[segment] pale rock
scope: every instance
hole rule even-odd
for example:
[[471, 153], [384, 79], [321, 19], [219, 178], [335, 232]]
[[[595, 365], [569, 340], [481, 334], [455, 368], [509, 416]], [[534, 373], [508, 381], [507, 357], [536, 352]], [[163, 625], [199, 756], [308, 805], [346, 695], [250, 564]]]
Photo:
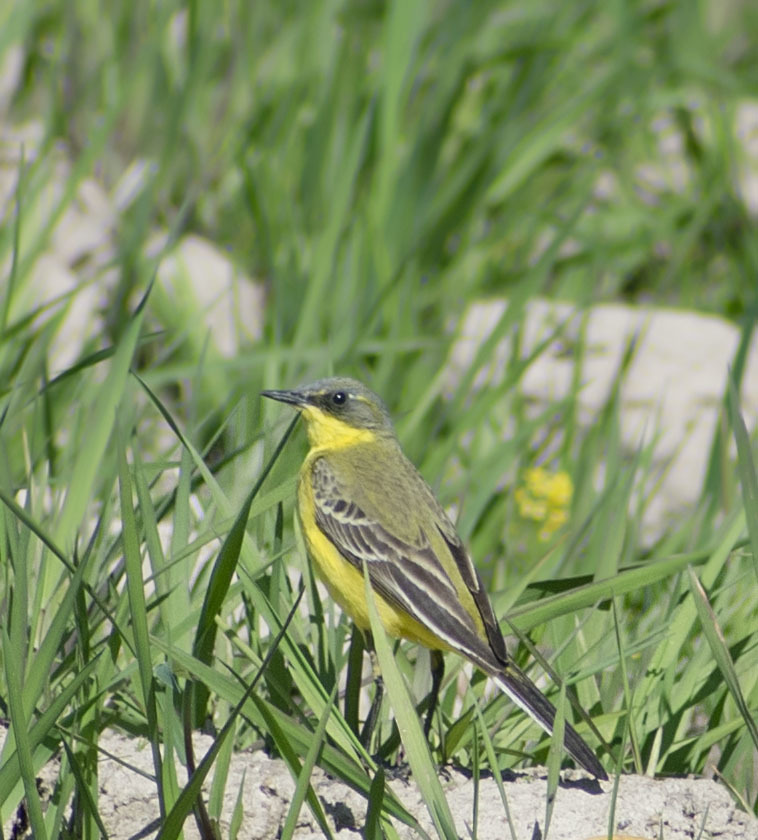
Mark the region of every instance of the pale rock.
[[[622, 442], [630, 454], [654, 439], [654, 467], [661, 480], [661, 488], [643, 519], [643, 536], [649, 541], [664, 533], [672, 517], [691, 509], [700, 496], [708, 458], [725, 392], [729, 367], [733, 362], [740, 337], [737, 327], [720, 317], [679, 311], [604, 304], [586, 310], [585, 351], [581, 359], [566, 353], [566, 347], [577, 347], [583, 314], [568, 304], [535, 299], [526, 304], [522, 319], [522, 353], [525, 357], [559, 325], [567, 325], [522, 375], [519, 387], [541, 410], [568, 395], [576, 364], [581, 363], [581, 386], [578, 397], [580, 422], [588, 429], [609, 397], [628, 342], [636, 337], [636, 349], [619, 391]], [[448, 388], [452, 389], [474, 360], [477, 351], [505, 314], [508, 303], [502, 299], [472, 304], [465, 313], [451, 355]], [[758, 341], [752, 340], [742, 387], [742, 411], [749, 427], [754, 427], [758, 413]], [[489, 363], [476, 375], [475, 386], [498, 380], [513, 350], [508, 336], [498, 344]]]
[[[200, 316], [216, 347], [224, 357], [231, 358], [235, 356], [241, 344], [258, 340], [262, 333], [265, 298], [263, 288], [237, 269], [230, 258], [208, 240], [196, 235], [189, 235], [182, 238], [173, 250], [161, 260], [158, 270], [158, 281], [162, 293], [175, 302], [178, 310]], [[159, 236], [157, 241], [165, 243], [165, 237]]]

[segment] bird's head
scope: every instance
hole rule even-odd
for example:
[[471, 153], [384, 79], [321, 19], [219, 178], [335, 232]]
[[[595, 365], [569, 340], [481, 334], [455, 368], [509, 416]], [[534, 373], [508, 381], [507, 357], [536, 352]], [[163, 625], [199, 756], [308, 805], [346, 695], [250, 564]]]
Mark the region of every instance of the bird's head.
[[312, 446], [341, 446], [364, 441], [374, 440], [378, 437], [394, 437], [395, 433], [389, 413], [381, 398], [360, 382], [350, 378], [334, 377], [320, 380], [291, 390], [269, 390], [261, 392], [263, 396], [292, 405], [300, 411], [306, 422], [309, 440]]

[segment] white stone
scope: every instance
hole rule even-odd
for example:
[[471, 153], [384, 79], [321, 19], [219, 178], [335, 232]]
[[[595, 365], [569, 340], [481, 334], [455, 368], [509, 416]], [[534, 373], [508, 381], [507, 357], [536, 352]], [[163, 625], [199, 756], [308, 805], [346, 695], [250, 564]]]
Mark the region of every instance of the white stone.
[[11, 44], [6, 47], [0, 58], [0, 115], [7, 110], [19, 84], [23, 67], [24, 51], [21, 44]]
[[162, 292], [175, 301], [180, 311], [194, 311], [201, 317], [215, 345], [224, 357], [230, 358], [236, 355], [242, 342], [258, 340], [262, 334], [264, 297], [263, 288], [237, 269], [230, 258], [208, 240], [196, 235], [188, 235], [161, 261], [158, 270], [158, 281]]

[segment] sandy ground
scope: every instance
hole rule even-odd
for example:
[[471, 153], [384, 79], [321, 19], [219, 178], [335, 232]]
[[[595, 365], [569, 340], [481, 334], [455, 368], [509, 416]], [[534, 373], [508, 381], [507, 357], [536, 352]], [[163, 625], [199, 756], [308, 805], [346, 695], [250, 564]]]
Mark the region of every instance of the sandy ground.
[[[621, 777], [612, 814], [615, 837], [675, 840], [714, 840], [758, 839], [758, 820], [736, 808], [726, 790], [715, 782], [701, 779], [654, 779], [638, 776]], [[517, 839], [587, 840], [607, 836], [613, 800], [614, 781], [600, 784], [579, 771], [564, 771], [549, 827], [545, 824], [546, 774], [540, 767], [505, 778], [507, 804]], [[99, 811], [112, 840], [133, 840], [156, 837], [159, 816], [154, 781], [136, 772], [152, 773], [150, 750], [146, 744], [109, 731], [100, 738], [101, 747], [119, 760], [104, 757], [100, 766]], [[231, 815], [242, 787], [243, 820], [237, 837], [255, 840], [276, 840], [284, 824], [295, 785], [285, 763], [260, 752], [235, 754], [229, 774], [221, 820], [221, 836], [228, 837]], [[461, 772], [444, 769], [441, 778], [460, 837], [493, 840], [511, 837], [503, 803], [493, 778], [480, 779], [478, 820], [473, 819], [474, 782]], [[367, 803], [360, 795], [316, 768], [311, 782], [323, 805], [334, 834], [339, 838], [357, 837], [362, 833]], [[414, 782], [397, 778], [387, 783], [430, 836], [435, 836], [431, 821]], [[324, 837], [306, 806], [301, 810], [295, 836], [299, 840]], [[58, 770], [53, 763], [41, 775], [44, 792], [49, 796]], [[418, 833], [397, 821], [393, 822], [400, 838], [416, 838]], [[210, 737], [198, 735], [195, 741], [198, 756], [210, 746]], [[185, 839], [201, 837], [191, 819], [185, 824]], [[5, 836], [17, 837], [11, 824], [4, 826]]]

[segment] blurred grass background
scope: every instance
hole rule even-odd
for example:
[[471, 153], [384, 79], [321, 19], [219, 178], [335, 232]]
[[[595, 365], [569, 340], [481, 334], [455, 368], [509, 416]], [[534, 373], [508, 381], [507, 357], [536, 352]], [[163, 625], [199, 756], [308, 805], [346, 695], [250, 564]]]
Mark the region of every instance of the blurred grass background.
[[[461, 529], [494, 593], [496, 607], [537, 643], [575, 690], [625, 771], [719, 774], [746, 808], [756, 810], [756, 642], [758, 635], [750, 447], [743, 438], [739, 453], [742, 489], [724, 437], [716, 441], [700, 505], [651, 548], [622, 517], [650, 455], [621, 450], [615, 395], [588, 435], [576, 423], [577, 382], [565, 403], [534, 416], [517, 386], [529, 362], [516, 356], [484, 392], [473, 388], [493, 346], [485, 346], [457, 383], [445, 378], [457, 322], [469, 303], [495, 294], [511, 301], [495, 337], [518, 329], [525, 304], [541, 294], [583, 305], [605, 300], [694, 308], [731, 318], [749, 339], [758, 304], [755, 180], [758, 172], [758, 10], [750, 2], [337, 2], [19, 2], [0, 9], [0, 61], [4, 62], [0, 212], [0, 467], [3, 631], [0, 708], [14, 722], [0, 760], [0, 812], [6, 822], [24, 792], [37, 836], [98, 836], [97, 739], [108, 725], [144, 735], [154, 746], [156, 786], [168, 832], [187, 811], [171, 759], [184, 759], [182, 707], [219, 728], [231, 718], [237, 746], [264, 742], [285, 756], [306, 790], [308, 762], [316, 760], [363, 791], [373, 782], [383, 832], [393, 808], [353, 733], [356, 679], [332, 712], [328, 694], [345, 670], [347, 628], [331, 605], [320, 605], [292, 527], [293, 478], [305, 447], [297, 433], [252, 501], [247, 529], [221, 545], [280, 437], [281, 407], [262, 405], [257, 392], [338, 372], [363, 378], [389, 402], [406, 450], [448, 504], [462, 505]], [[546, 758], [548, 745], [506, 702], [486, 696], [482, 729], [450, 663], [433, 757], [506, 766]], [[150, 280], [189, 234], [215, 243], [233, 266], [233, 320], [211, 327], [196, 285]], [[542, 541], [507, 489], [543, 458], [551, 434], [551, 475], [568, 475], [572, 489], [562, 527]], [[33, 775], [65, 745], [54, 803], [42, 809]], [[302, 578], [308, 603], [276, 651], [271, 642]], [[273, 656], [241, 718], [230, 713], [269, 652]], [[387, 713], [373, 750], [396, 758], [397, 740]], [[702, 631], [709, 598], [725, 644]], [[400, 666], [424, 695], [413, 648]], [[322, 754], [307, 756], [315, 730], [327, 739]], [[100, 238], [76, 244], [95, 218]], [[225, 778], [220, 759], [212, 811]], [[530, 659], [524, 645], [510, 644], [518, 661]], [[693, 563], [704, 593], [685, 571]]]

